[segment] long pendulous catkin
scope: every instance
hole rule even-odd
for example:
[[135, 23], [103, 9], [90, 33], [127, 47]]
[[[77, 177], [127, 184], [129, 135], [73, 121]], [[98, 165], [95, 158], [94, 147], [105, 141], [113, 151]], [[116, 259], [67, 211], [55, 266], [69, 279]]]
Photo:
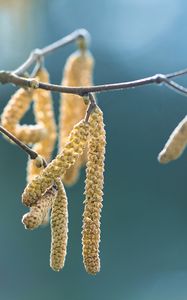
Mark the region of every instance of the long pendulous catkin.
[[[50, 161], [52, 152], [53, 151], [56, 139], [56, 127], [53, 107], [52, 98], [50, 91], [38, 89], [33, 93], [34, 101], [34, 111], [35, 119], [38, 125], [45, 128], [46, 132], [47, 132], [47, 136], [33, 146], [33, 150], [42, 156], [48, 162]], [[29, 182], [37, 175], [39, 175], [42, 170], [41, 168], [38, 168], [33, 160], [29, 160], [27, 168], [27, 181]], [[36, 75], [38, 81], [49, 83], [49, 74], [45, 68], [40, 68]]]
[[103, 187], [104, 181], [103, 173], [104, 171], [105, 147], [106, 143], [105, 131], [104, 127], [102, 111], [97, 107], [91, 115], [89, 120], [90, 126], [90, 130], [88, 142], [88, 160], [86, 170], [85, 193], [85, 206], [83, 216], [82, 244], [83, 250], [82, 250], [84, 266], [87, 272], [91, 274], [95, 274], [100, 271], [99, 245], [100, 241], [100, 217], [102, 206]]
[[164, 164], [176, 159], [181, 155], [185, 148], [187, 144], [187, 116], [185, 116], [185, 117], [178, 125], [172, 133], [169, 138], [162, 151], [159, 153], [158, 158], [159, 162]]
[[46, 215], [48, 215], [48, 212], [52, 205], [52, 204], [55, 200], [55, 198], [57, 194], [57, 189], [54, 187], [52, 187], [48, 190], [47, 190], [45, 194], [40, 198], [36, 204], [33, 204], [31, 208], [30, 207], [30, 212], [27, 213], [23, 216], [22, 221], [26, 229], [30, 229], [31, 230], [35, 229], [45, 222]]
[[43, 170], [41, 174], [35, 177], [26, 187], [24, 191], [22, 196], [22, 200], [25, 205], [30, 206], [38, 201], [38, 200], [47, 189], [53, 185], [55, 178], [62, 176], [66, 171], [66, 170], [72, 166], [83, 152], [86, 144], [89, 131], [89, 124], [83, 120], [74, 126], [74, 127], [70, 135], [67, 143], [64, 148], [62, 152], [56, 156], [56, 158], [49, 163], [47, 167]]
[[[93, 81], [92, 81], [94, 61], [92, 56], [89, 51], [85, 50], [86, 51], [77, 51], [70, 56], [67, 61], [64, 70], [62, 85], [67, 86], [87, 86], [92, 85]], [[60, 131], [59, 132], [59, 152], [61, 151], [66, 143], [68, 137], [74, 125], [84, 118], [87, 107], [84, 102], [82, 97], [72, 94], [62, 94], [61, 99], [60, 113], [59, 124]], [[63, 182], [67, 185], [71, 185], [75, 183], [79, 175], [80, 168], [85, 162], [86, 155], [84, 153], [72, 167], [67, 171], [63, 177]]]
[[64, 266], [67, 249], [68, 231], [68, 210], [67, 206], [68, 206], [66, 193], [63, 184], [61, 180], [57, 180], [56, 182], [58, 191], [57, 196], [54, 202], [53, 201], [51, 216], [51, 245], [50, 260], [50, 264], [51, 268], [55, 271], [60, 271], [63, 267]]
[[20, 140], [25, 143], [35, 143], [40, 140], [44, 138], [47, 134], [45, 128], [39, 124], [33, 125], [20, 125], [19, 123], [21, 119], [29, 108], [32, 101], [32, 98], [33, 94], [32, 90], [21, 88], [17, 90], [8, 103], [4, 109], [2, 114], [1, 117], [1, 122], [2, 126], [13, 134]]

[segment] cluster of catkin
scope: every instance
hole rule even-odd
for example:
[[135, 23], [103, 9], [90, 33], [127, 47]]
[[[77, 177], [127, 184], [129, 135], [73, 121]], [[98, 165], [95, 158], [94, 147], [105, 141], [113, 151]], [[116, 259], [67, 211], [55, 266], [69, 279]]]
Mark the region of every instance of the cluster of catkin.
[[158, 158], [159, 162], [163, 164], [167, 163], [180, 157], [184, 150], [187, 145], [187, 116], [185, 116], [183, 120], [179, 123], [170, 136], [162, 151], [159, 153]]
[[31, 208], [31, 212], [26, 215], [23, 220], [24, 224], [28, 214], [31, 214], [34, 207], [37, 212], [40, 211], [39, 217], [40, 221], [46, 212], [41, 203], [47, 195], [49, 204], [52, 202], [51, 223], [51, 231], [52, 237], [51, 246], [50, 265], [54, 270], [59, 271], [64, 265], [67, 243], [68, 224], [67, 197], [61, 179], [70, 167], [76, 164], [77, 161], [81, 156], [87, 146], [88, 158], [86, 170], [85, 202], [85, 208], [83, 218], [83, 229], [82, 234], [83, 256], [84, 264], [87, 271], [92, 274], [96, 274], [100, 269], [99, 251], [100, 233], [100, 214], [102, 206], [104, 161], [105, 147], [105, 133], [103, 121], [103, 114], [97, 106], [91, 114], [88, 123], [83, 119], [74, 126], [61, 152], [48, 164], [46, 168], [27, 185], [23, 193], [22, 198], [23, 203]]
[[[100, 239], [100, 216], [102, 207], [103, 189], [104, 178], [103, 177], [106, 139], [103, 118], [103, 114], [99, 107], [95, 104], [87, 117], [87, 104], [82, 97], [71, 94], [62, 94], [60, 101], [59, 134], [58, 143], [58, 155], [51, 161], [54, 146], [56, 141], [57, 131], [54, 114], [51, 94], [48, 90], [34, 89], [36, 90], [20, 88], [12, 97], [3, 111], [1, 118], [1, 124], [21, 141], [32, 146], [32, 148], [38, 155], [36, 159], [32, 160], [28, 160], [27, 169], [27, 185], [22, 196], [22, 201], [30, 210], [23, 216], [22, 221], [26, 229], [33, 230], [46, 223], [50, 220], [51, 230], [51, 240], [50, 263], [51, 268], [56, 271], [61, 270], [64, 266], [67, 248], [68, 234], [68, 205], [66, 193], [63, 184], [70, 185], [74, 184], [77, 180], [79, 176], [80, 168], [86, 164], [86, 170], [85, 193], [82, 234], [82, 252], [84, 265], [87, 272], [91, 274], [96, 274], [100, 269], [99, 247]], [[87, 86], [92, 85], [92, 77], [94, 62], [93, 58], [89, 51], [83, 47], [71, 55], [66, 62], [63, 74], [62, 85], [67, 86]], [[33, 109], [36, 125], [22, 125], [19, 123], [31, 105], [33, 100]], [[39, 82], [49, 83], [49, 75], [46, 68], [42, 67], [37, 71], [36, 78]], [[43, 158], [47, 162], [47, 166], [43, 166]]]
[[[1, 125], [21, 141], [28, 144], [33, 145], [33, 150], [38, 153], [38, 157], [33, 160], [29, 159], [27, 169], [27, 181], [29, 182], [42, 171], [43, 163], [43, 158], [46, 161], [50, 161], [56, 139], [56, 125], [54, 115], [52, 97], [49, 91], [38, 89], [36, 90], [20, 88], [11, 98], [4, 110], [1, 116]], [[53, 195], [55, 191], [52, 189], [42, 196], [40, 200], [30, 208], [30, 212], [23, 216], [23, 222], [26, 228], [32, 229], [36, 228], [40, 225], [46, 223], [48, 219], [48, 212], [51, 207]], [[21, 120], [33, 102], [34, 117], [36, 124], [34, 125], [20, 125]], [[47, 71], [44, 67], [41, 67], [36, 74], [36, 80], [48, 83], [49, 81], [49, 75]]]

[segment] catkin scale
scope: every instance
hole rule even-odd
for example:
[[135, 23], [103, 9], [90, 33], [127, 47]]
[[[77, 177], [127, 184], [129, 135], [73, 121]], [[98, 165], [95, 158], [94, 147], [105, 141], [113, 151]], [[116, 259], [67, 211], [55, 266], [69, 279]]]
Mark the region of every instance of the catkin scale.
[[[84, 118], [86, 112], [87, 106], [84, 102], [82, 97], [72, 94], [62, 94], [61, 99], [60, 111], [59, 126], [60, 129], [59, 134], [59, 152], [61, 151], [66, 143], [68, 137], [74, 125]], [[62, 85], [67, 86], [87, 86], [92, 85], [92, 76], [94, 63], [92, 55], [87, 51], [77, 51], [68, 58], [65, 67], [63, 76]], [[85, 151], [83, 154], [71, 168], [65, 173], [63, 177], [63, 181], [66, 185], [70, 185], [74, 184], [77, 180], [79, 176], [79, 171], [81, 166], [85, 164], [86, 160], [86, 156]]]
[[170, 136], [162, 151], [159, 153], [158, 158], [159, 162], [164, 164], [176, 159], [181, 155], [185, 148], [187, 144], [187, 116], [185, 116], [185, 118], [179, 123]]
[[[34, 111], [35, 119], [38, 125], [45, 128], [46, 132], [47, 132], [47, 136], [33, 146], [33, 150], [43, 157], [48, 163], [50, 160], [52, 151], [53, 151], [56, 139], [56, 127], [53, 106], [51, 93], [46, 90], [38, 89], [33, 93], [34, 103], [34, 108], [33, 106]], [[39, 175], [42, 169], [38, 168], [33, 160], [29, 160], [27, 167], [27, 181], [29, 182], [37, 175]], [[49, 82], [49, 74], [45, 68], [40, 68], [36, 75], [37, 80], [47, 83]]]
[[52, 204], [55, 200], [56, 194], [57, 196], [57, 191], [54, 186], [48, 190], [46, 192], [37, 202], [37, 203], [32, 205], [29, 212], [24, 215], [22, 219], [22, 223], [23, 223], [26, 229], [28, 229], [32, 230], [37, 228], [38, 227], [42, 224], [46, 222], [46, 215], [48, 215], [48, 212], [52, 205]]
[[91, 115], [89, 120], [90, 126], [90, 130], [88, 142], [88, 161], [86, 167], [85, 195], [83, 219], [82, 242], [82, 248], [83, 260], [86, 271], [91, 274], [95, 274], [100, 271], [99, 245], [100, 241], [100, 217], [102, 206], [102, 202], [104, 178], [103, 174], [104, 170], [105, 148], [106, 142], [104, 126], [103, 121], [103, 115], [100, 109], [97, 107]]
[[54, 202], [53, 202], [51, 214], [51, 245], [50, 260], [50, 264], [51, 268], [55, 271], [59, 271], [63, 268], [65, 260], [67, 248], [68, 232], [68, 219], [67, 198], [65, 190], [63, 184], [60, 179], [56, 181], [56, 182], [58, 190], [57, 196]]
[[33, 178], [33, 179], [26, 187], [24, 191], [22, 196], [22, 200], [25, 205], [30, 206], [38, 201], [38, 200], [47, 189], [53, 185], [55, 178], [62, 176], [66, 171], [66, 170], [72, 166], [83, 152], [86, 144], [89, 131], [89, 125], [83, 120], [74, 126], [74, 127], [69, 137], [68, 143], [64, 147], [61, 153], [57, 155], [55, 159], [50, 162], [46, 168], [42, 170], [41, 174]]
[[25, 143], [35, 143], [45, 137], [47, 133], [44, 127], [38, 124], [34, 125], [20, 125], [19, 123], [21, 119], [29, 108], [32, 101], [32, 98], [33, 94], [32, 90], [21, 88], [15, 92], [4, 109], [2, 114], [1, 117], [1, 122], [2, 126], [14, 135], [20, 140]]

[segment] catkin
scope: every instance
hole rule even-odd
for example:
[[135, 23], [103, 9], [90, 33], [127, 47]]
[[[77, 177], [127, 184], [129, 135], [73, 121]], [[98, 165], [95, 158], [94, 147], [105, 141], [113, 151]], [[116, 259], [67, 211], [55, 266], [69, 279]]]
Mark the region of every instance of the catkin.
[[[71, 94], [62, 94], [61, 99], [60, 113], [59, 124], [60, 131], [59, 132], [59, 152], [61, 152], [74, 125], [84, 118], [87, 107], [81, 97], [77, 95]], [[67, 61], [65, 67], [63, 76], [62, 85], [67, 86], [87, 86], [92, 85], [92, 76], [94, 63], [92, 55], [87, 51], [77, 51], [70, 56]], [[64, 174], [63, 178], [63, 182], [67, 185], [72, 185], [77, 181], [79, 174], [80, 167], [86, 163], [86, 154], [84, 153], [70, 169]]]
[[[46, 132], [47, 132], [47, 136], [33, 146], [33, 150], [42, 156], [48, 163], [50, 160], [52, 151], [53, 151], [56, 139], [56, 127], [54, 113], [53, 108], [52, 97], [50, 91], [38, 89], [33, 93], [34, 101], [34, 109], [35, 119], [38, 125], [45, 128]], [[37, 175], [39, 175], [42, 169], [36, 167], [34, 160], [29, 160], [27, 167], [27, 181], [29, 182]], [[47, 83], [49, 82], [49, 74], [45, 68], [40, 68], [36, 76], [36, 80]]]
[[1, 117], [1, 122], [2, 126], [14, 135], [20, 140], [25, 143], [35, 143], [40, 140], [44, 138], [47, 134], [45, 128], [39, 124], [33, 125], [20, 125], [19, 123], [21, 119], [29, 108], [32, 101], [32, 98], [33, 94], [32, 90], [21, 88], [11, 97], [11, 99], [10, 100], [4, 109], [2, 114]]
[[49, 224], [50, 216], [50, 212], [51, 206], [46, 213], [43, 220], [41, 224], [43, 226], [45, 226]]
[[83, 153], [86, 144], [89, 131], [89, 125], [83, 120], [74, 126], [74, 127], [70, 135], [67, 143], [64, 147], [62, 152], [56, 156], [56, 158], [50, 162], [46, 168], [27, 185], [24, 191], [22, 196], [22, 200], [25, 205], [30, 206], [38, 201], [38, 200], [47, 189], [53, 185], [54, 179], [63, 175], [66, 171], [69, 168], [75, 163], [78, 158]]
[[82, 252], [83, 256], [83, 260], [86, 271], [91, 274], [95, 274], [100, 271], [99, 245], [100, 241], [100, 216], [102, 207], [102, 203], [103, 189], [104, 179], [103, 175], [104, 169], [105, 149], [106, 141], [104, 126], [103, 121], [103, 115], [101, 110], [97, 107], [91, 115], [89, 120], [90, 126], [90, 132], [88, 142], [88, 160], [86, 168], [85, 195], [85, 206], [83, 216], [82, 244], [83, 248]]
[[58, 190], [57, 196], [54, 202], [53, 201], [51, 216], [51, 245], [50, 260], [50, 264], [51, 268], [55, 271], [59, 271], [63, 268], [65, 261], [66, 253], [67, 249], [68, 231], [68, 219], [67, 198], [65, 190], [63, 184], [61, 180], [56, 181], [56, 182]]
[[30, 207], [30, 212], [27, 213], [23, 216], [22, 221], [26, 229], [30, 229], [31, 230], [35, 229], [44, 223], [45, 219], [48, 214], [49, 209], [51, 208], [52, 204], [55, 200], [56, 194], [57, 196], [57, 191], [55, 187], [52, 187], [40, 198], [36, 204], [33, 204], [31, 208]]
[[187, 144], [187, 116], [185, 116], [185, 117], [178, 125], [172, 133], [169, 138], [162, 151], [159, 153], [158, 158], [159, 162], [164, 164], [176, 159], [181, 155], [185, 148]]

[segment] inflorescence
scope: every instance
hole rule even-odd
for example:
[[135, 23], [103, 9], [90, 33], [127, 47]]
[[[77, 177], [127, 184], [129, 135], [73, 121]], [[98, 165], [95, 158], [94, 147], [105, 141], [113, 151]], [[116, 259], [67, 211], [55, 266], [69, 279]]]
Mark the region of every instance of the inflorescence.
[[[82, 242], [82, 248], [83, 260], [86, 271], [91, 274], [95, 274], [100, 271], [99, 247], [100, 239], [100, 217], [102, 205], [103, 190], [104, 176], [103, 178], [104, 168], [105, 148], [106, 142], [102, 111], [97, 105], [93, 95], [88, 95], [84, 97], [72, 94], [62, 94], [60, 101], [60, 110], [58, 138], [58, 153], [53, 160], [52, 155], [57, 137], [57, 126], [55, 121], [52, 97], [51, 92], [43, 89], [21, 88], [11, 97], [1, 116], [1, 125], [22, 142], [30, 145], [37, 155], [34, 159], [29, 159], [27, 166], [27, 185], [24, 190], [22, 196], [22, 203], [30, 209], [22, 218], [22, 222], [25, 228], [32, 231], [42, 225], [50, 222], [51, 230], [51, 240], [50, 263], [51, 268], [55, 271], [59, 271], [63, 268], [65, 261], [67, 249], [68, 235], [68, 201], [65, 189], [64, 184], [68, 186], [76, 183], [78, 179], [80, 168], [86, 165], [85, 198], [84, 204], [85, 206], [83, 217]], [[80, 49], [71, 55], [66, 62], [63, 74], [62, 84], [68, 86], [88, 86], [92, 84], [93, 80], [93, 72], [94, 60], [90, 52], [86, 48], [83, 42], [79, 43]], [[35, 125], [20, 125], [20, 121], [30, 107], [32, 101], [35, 120]], [[42, 63], [37, 69], [35, 73], [35, 79], [41, 82], [49, 83], [49, 75]], [[46, 165], [42, 162], [45, 161]]]
[[[22, 202], [30, 209], [22, 218], [22, 223], [26, 229], [33, 230], [42, 225], [50, 223], [51, 231], [50, 267], [55, 271], [60, 271], [64, 266], [67, 251], [68, 233], [68, 201], [64, 185], [73, 185], [78, 181], [80, 168], [86, 165], [86, 175], [84, 197], [84, 207], [82, 231], [82, 248], [83, 262], [87, 272], [94, 275], [100, 271], [100, 259], [99, 255], [101, 210], [103, 205], [104, 167], [106, 140], [106, 135], [103, 118], [103, 113], [97, 104], [94, 96], [91, 92], [97, 92], [106, 90], [132, 87], [152, 83], [164, 83], [184, 94], [187, 93], [185, 89], [169, 79], [186, 73], [186, 70], [166, 75], [159, 75], [143, 79], [133, 83], [115, 84], [86, 88], [93, 84], [93, 74], [94, 60], [87, 48], [88, 44], [84, 35], [85, 30], [79, 30], [38, 52], [31, 53], [27, 61], [12, 73], [1, 72], [1, 82], [6, 83], [7, 77], [16, 84], [23, 83], [23, 87], [19, 88], [11, 98], [1, 114], [1, 131], [10, 142], [14, 142], [30, 155], [27, 166], [27, 184], [22, 195]], [[68, 58], [64, 68], [62, 82], [64, 92], [60, 98], [59, 121], [58, 131], [55, 119], [51, 90], [60, 91], [58, 86], [50, 85], [48, 71], [44, 68], [41, 53], [46, 54], [61, 46], [69, 43], [76, 40], [79, 49]], [[187, 116], [185, 116], [170, 136], [166, 144], [158, 157], [159, 162], [164, 164], [176, 159], [181, 155], [187, 145]], [[21, 125], [20, 122], [30, 107], [32, 102], [35, 121], [34, 125]], [[33, 76], [27, 80], [20, 76], [34, 63], [36, 63]], [[53, 151], [58, 139], [58, 154], [52, 159]], [[31, 148], [24, 144], [28, 144]]]

